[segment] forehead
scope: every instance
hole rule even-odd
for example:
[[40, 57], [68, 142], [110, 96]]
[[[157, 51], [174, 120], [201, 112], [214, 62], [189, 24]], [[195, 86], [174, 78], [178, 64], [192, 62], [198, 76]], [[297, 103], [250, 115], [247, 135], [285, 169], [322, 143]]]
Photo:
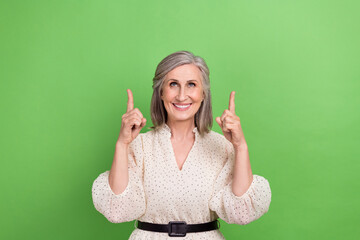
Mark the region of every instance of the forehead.
[[201, 72], [199, 68], [196, 65], [192, 64], [186, 64], [177, 67], [172, 70], [166, 75], [166, 79], [175, 79], [181, 81], [196, 80], [201, 81]]

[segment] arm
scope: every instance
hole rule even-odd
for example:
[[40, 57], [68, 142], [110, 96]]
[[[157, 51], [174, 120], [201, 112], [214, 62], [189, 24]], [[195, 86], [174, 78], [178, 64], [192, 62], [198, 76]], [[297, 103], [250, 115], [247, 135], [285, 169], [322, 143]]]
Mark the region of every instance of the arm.
[[146, 125], [146, 120], [143, 116], [139, 109], [136, 108], [134, 109], [133, 95], [130, 89], [126, 92], [128, 92], [128, 98], [127, 111], [122, 117], [122, 121], [120, 133], [116, 144], [114, 157], [111, 169], [109, 175], [109, 184], [112, 190], [115, 194], [119, 194], [123, 192], [127, 187], [129, 178], [128, 173], [128, 148], [130, 144], [136, 137], [139, 133], [142, 128]]
[[[146, 200], [143, 185], [143, 177], [144, 155], [142, 148], [142, 136], [140, 133], [129, 146], [127, 151], [129, 152], [126, 159], [128, 160], [127, 165], [127, 182], [124, 190], [120, 193], [115, 193], [109, 182], [110, 176], [109, 178], [110, 170], [100, 174], [95, 180], [92, 187], [92, 192], [93, 202], [96, 209], [98, 211], [106, 217], [110, 222], [117, 223], [131, 221], [143, 215], [146, 210]], [[120, 185], [124, 183], [115, 179]], [[122, 179], [121, 173], [117, 173]], [[125, 159], [118, 159], [122, 161]]]
[[235, 153], [235, 161], [232, 191], [236, 196], [240, 196], [245, 193], [250, 186], [253, 180], [253, 177], [249, 157], [248, 148], [240, 122], [240, 118], [235, 114], [235, 92], [231, 92], [229, 102], [229, 109], [225, 110], [221, 117], [217, 117], [216, 120], [219, 125], [220, 126], [225, 137], [228, 140], [232, 143]]
[[143, 187], [143, 158], [142, 137], [139, 133], [141, 129], [145, 124], [146, 120], [138, 109], [133, 109], [133, 105], [132, 92], [128, 90], [129, 99], [127, 112], [122, 116], [122, 124], [119, 136], [115, 148], [115, 152], [111, 170], [100, 174], [95, 180], [92, 186], [92, 195], [95, 208], [107, 218], [110, 222], [117, 223], [134, 220], [143, 214], [146, 209], [146, 204], [145, 195]]
[[242, 196], [249, 188], [253, 180], [253, 176], [250, 163], [248, 149], [246, 143], [244, 139], [244, 143], [239, 147], [235, 148], [235, 161], [233, 177], [232, 192], [233, 190], [234, 195], [238, 196]]
[[[225, 140], [223, 148], [225, 148], [227, 153], [226, 156], [227, 159], [216, 179], [214, 183], [214, 190], [209, 203], [209, 208], [217, 213], [218, 216], [226, 222], [230, 224], [234, 224], [245, 225], [259, 218], [268, 211], [271, 199], [271, 191], [268, 180], [259, 175], [253, 175], [251, 172], [252, 181], [249, 186], [244, 185], [240, 185], [242, 180], [241, 177], [245, 176], [242, 171], [236, 173], [235, 167], [242, 168], [241, 162], [236, 163], [235, 156], [236, 155], [235, 150], [232, 144]], [[240, 186], [240, 195], [235, 195], [234, 190], [237, 191], [237, 186]], [[242, 153], [245, 155], [248, 153], [244, 152]], [[237, 156], [241, 157], [241, 153]], [[235, 174], [238, 174], [236, 178]]]
[[128, 184], [128, 145], [126, 144], [122, 144], [121, 142], [117, 142], [116, 144], [114, 157], [113, 161], [109, 175], [109, 183], [112, 190], [116, 195], [122, 193], [126, 188]]
[[224, 220], [228, 223], [234, 223], [244, 225], [249, 223], [259, 218], [268, 211], [271, 199], [271, 191], [268, 180], [261, 176], [252, 174], [248, 150], [243, 131], [240, 123], [240, 119], [235, 113], [235, 102], [234, 100], [235, 92], [230, 92], [229, 109], [225, 110], [221, 117], [217, 117], [216, 120], [221, 128], [225, 138], [229, 141], [226, 145], [228, 156], [228, 160], [224, 167], [217, 178], [215, 186], [216, 191], [210, 202], [210, 209], [214, 211]]

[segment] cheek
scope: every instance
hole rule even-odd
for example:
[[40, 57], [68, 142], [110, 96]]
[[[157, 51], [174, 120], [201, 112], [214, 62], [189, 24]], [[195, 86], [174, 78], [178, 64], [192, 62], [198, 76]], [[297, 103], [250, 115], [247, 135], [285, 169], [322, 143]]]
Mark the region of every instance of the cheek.
[[170, 89], [165, 88], [163, 91], [161, 98], [163, 101], [171, 101], [173, 97], [174, 94], [173, 93]]
[[168, 93], [168, 89], [165, 88], [162, 90], [161, 97], [163, 100], [167, 98]]
[[194, 99], [198, 100], [199, 101], [203, 100], [204, 96], [203, 91], [201, 88], [199, 91], [198, 89], [195, 93], [194, 91]]

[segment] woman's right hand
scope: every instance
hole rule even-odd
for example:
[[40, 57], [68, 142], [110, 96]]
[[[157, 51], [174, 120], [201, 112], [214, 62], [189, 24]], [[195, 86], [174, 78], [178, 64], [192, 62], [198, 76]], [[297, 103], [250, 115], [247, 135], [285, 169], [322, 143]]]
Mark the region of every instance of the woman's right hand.
[[145, 125], [146, 124], [146, 120], [138, 108], [134, 108], [133, 96], [131, 91], [129, 88], [127, 91], [128, 96], [127, 111], [122, 117], [122, 120], [120, 133], [118, 138], [117, 143], [121, 144], [128, 145], [136, 138], [140, 131]]

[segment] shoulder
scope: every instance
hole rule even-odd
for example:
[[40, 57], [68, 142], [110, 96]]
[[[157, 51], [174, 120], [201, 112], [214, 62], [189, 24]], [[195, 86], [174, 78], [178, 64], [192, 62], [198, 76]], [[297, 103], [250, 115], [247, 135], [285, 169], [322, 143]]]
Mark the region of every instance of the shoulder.
[[220, 133], [216, 132], [212, 130], [211, 129], [209, 133], [207, 133], [207, 137], [208, 136], [212, 138], [218, 139], [222, 140], [221, 139], [225, 137]]
[[154, 142], [157, 138], [161, 137], [161, 135], [158, 130], [151, 129], [146, 132], [140, 133], [138, 135], [133, 141], [135, 145], [142, 145], [142, 147], [146, 146]]
[[224, 153], [230, 149], [231, 147], [231, 143], [221, 134], [217, 132], [210, 130], [210, 131], [200, 138], [202, 143], [203, 144], [213, 149]]
[[140, 133], [136, 136], [130, 144], [129, 147], [129, 152], [139, 158], [141, 158], [143, 155], [145, 150], [145, 146], [147, 146], [149, 141], [150, 142], [153, 141], [153, 137], [154, 135], [153, 131], [147, 131], [149, 132]]
[[218, 144], [222, 145], [226, 145], [228, 141], [223, 135], [219, 133], [212, 130], [209, 131], [209, 132], [204, 135], [201, 139], [204, 141]]
[[150, 129], [146, 132], [144, 132], [139, 134], [142, 139], [142, 141], [152, 141], [156, 136], [158, 132], [153, 129]]

